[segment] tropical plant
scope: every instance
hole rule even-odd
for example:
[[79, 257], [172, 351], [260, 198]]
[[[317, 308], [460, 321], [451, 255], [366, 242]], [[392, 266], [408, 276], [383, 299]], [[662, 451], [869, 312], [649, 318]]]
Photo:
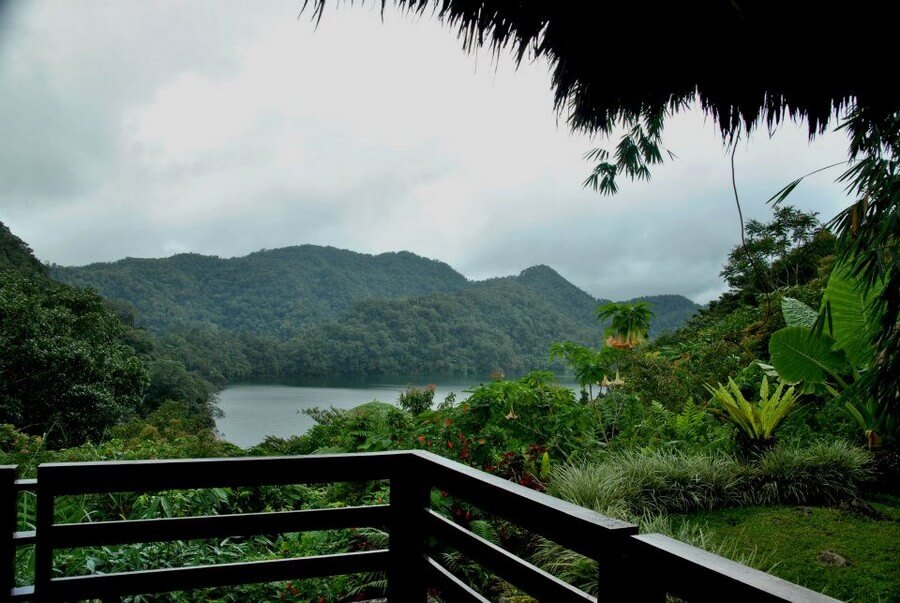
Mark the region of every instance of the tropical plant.
[[606, 346], [618, 349], [632, 349], [645, 340], [649, 333], [650, 321], [654, 314], [651, 310], [649, 302], [623, 303], [613, 302], [599, 306], [594, 312], [600, 321], [611, 320], [610, 324], [604, 332]]
[[721, 416], [739, 428], [741, 443], [744, 448], [753, 451], [759, 451], [774, 445], [776, 431], [791, 411], [796, 407], [797, 399], [794, 387], [790, 387], [785, 391], [785, 383], [780, 383], [774, 391], [770, 390], [767, 376], [762, 379], [759, 401], [752, 403], [747, 400], [734, 380], [730, 378], [727, 385], [718, 384], [715, 388], [707, 386], [713, 400], [724, 412]]
[[879, 283], [867, 288], [849, 264], [839, 264], [833, 270], [827, 284], [819, 314], [795, 299], [785, 298], [782, 307], [787, 327], [774, 333], [769, 342], [771, 368], [785, 381], [799, 384], [805, 392], [827, 393], [842, 402], [848, 414], [861, 426], [869, 448], [881, 446], [884, 438], [894, 442], [897, 438], [900, 420], [896, 402], [897, 392], [876, 398], [871, 395], [871, 381], [874, 367], [885, 360], [877, 358], [875, 342], [879, 331], [878, 301], [883, 285]]
[[614, 350], [610, 348], [604, 348], [598, 351], [583, 345], [570, 342], [554, 342], [550, 348], [550, 360], [561, 358], [573, 371], [582, 391], [587, 391], [590, 399], [594, 399], [593, 386], [600, 386], [602, 381], [611, 373], [611, 367], [614, 361]]

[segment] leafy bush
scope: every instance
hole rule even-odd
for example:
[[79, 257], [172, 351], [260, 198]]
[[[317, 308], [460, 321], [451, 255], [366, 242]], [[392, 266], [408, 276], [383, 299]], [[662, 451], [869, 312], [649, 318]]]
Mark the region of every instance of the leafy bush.
[[430, 409], [433, 403], [436, 385], [430, 384], [422, 388], [407, 386], [406, 390], [399, 395], [399, 406], [414, 416], [418, 415], [425, 411]]

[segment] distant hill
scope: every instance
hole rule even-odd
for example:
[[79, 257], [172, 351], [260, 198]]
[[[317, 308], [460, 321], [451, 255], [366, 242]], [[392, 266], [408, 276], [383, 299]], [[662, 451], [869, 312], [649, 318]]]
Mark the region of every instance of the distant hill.
[[684, 296], [670, 294], [666, 295], [645, 296], [627, 300], [631, 303], [639, 301], [649, 302], [655, 315], [652, 319], [650, 333], [651, 337], [655, 337], [665, 332], [673, 332], [701, 307]]
[[[69, 284], [93, 288], [105, 296], [134, 305], [138, 324], [164, 334], [191, 367], [211, 375], [218, 369], [226, 379], [273, 373], [291, 375], [398, 373], [485, 373], [498, 368], [512, 372], [548, 367], [548, 350], [553, 341], [568, 340], [599, 347], [603, 327], [594, 318], [595, 307], [610, 300], [598, 299], [576, 287], [547, 265], [532, 266], [517, 275], [471, 282], [444, 263], [405, 252], [370, 255], [332, 248], [304, 245], [228, 259], [186, 253], [163, 259], [130, 259], [75, 268], [52, 267], [53, 276]], [[651, 324], [651, 336], [676, 328], [699, 307], [683, 296], [665, 295], [637, 299], [651, 302], [656, 315]], [[257, 339], [233, 338], [229, 333], [244, 333]], [[245, 367], [230, 372], [226, 366]]]
[[359, 301], [345, 314], [309, 329], [286, 345], [288, 358], [299, 374], [366, 373], [478, 373], [484, 375], [497, 368], [514, 373], [548, 366], [548, 350], [553, 341], [563, 339], [598, 345], [597, 324], [575, 318], [516, 279], [496, 279], [454, 292], [398, 299], [371, 299]]
[[128, 259], [73, 268], [54, 266], [51, 271], [54, 278], [72, 285], [94, 288], [104, 296], [129, 302], [138, 309], [140, 324], [160, 333], [186, 327], [213, 326], [277, 338], [291, 337], [305, 327], [336, 316], [358, 299], [402, 297], [457, 290], [467, 286], [469, 281], [446, 264], [404, 252], [369, 255], [328, 247], [304, 245], [273, 250], [264, 250], [242, 257], [227, 259], [196, 254], [181, 254], [162, 259]]
[[4, 223], [0, 221], [0, 271], [11, 270], [29, 277], [46, 277], [46, 268], [40, 261], [35, 258], [31, 249], [25, 242], [14, 234], [10, 230]]

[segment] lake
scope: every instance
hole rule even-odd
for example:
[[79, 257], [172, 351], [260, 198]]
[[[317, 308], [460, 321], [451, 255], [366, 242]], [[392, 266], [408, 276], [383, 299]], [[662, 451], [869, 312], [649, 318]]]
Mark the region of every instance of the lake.
[[[399, 376], [391, 377], [380, 376], [364, 378], [300, 379], [288, 381], [236, 384], [228, 386], [219, 396], [218, 406], [224, 415], [216, 420], [217, 429], [225, 440], [242, 447], [254, 446], [269, 435], [284, 437], [304, 434], [315, 422], [299, 410], [315, 407], [331, 407], [348, 409], [373, 400], [396, 404], [399, 394], [407, 385], [424, 386], [428, 384], [436, 384], [435, 403], [441, 402], [452, 391], [460, 402], [469, 395], [464, 391], [488, 379], [458, 377]], [[571, 376], [561, 375], [557, 377], [562, 384], [578, 389]]]

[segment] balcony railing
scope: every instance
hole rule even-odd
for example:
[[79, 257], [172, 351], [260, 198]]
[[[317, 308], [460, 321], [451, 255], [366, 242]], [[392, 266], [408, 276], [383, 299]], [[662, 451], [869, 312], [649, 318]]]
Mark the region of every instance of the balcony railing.
[[[16, 467], [0, 467], [0, 512], [7, 536], [0, 552], [0, 590], [12, 600], [63, 601], [86, 599], [113, 600], [117, 597], [368, 572], [384, 572], [391, 602], [424, 602], [430, 592], [445, 601], [488, 601], [435, 559], [428, 543], [451, 547], [524, 592], [546, 602], [629, 601], [664, 601], [669, 594], [690, 601], [834, 601], [822, 595], [659, 534], [638, 534], [636, 527], [424, 451], [289, 457], [134, 461], [42, 464], [38, 467], [36, 480], [16, 480]], [[391, 504], [329, 509], [62, 524], [55, 523], [54, 512], [57, 497], [103, 493], [249, 487], [328, 482], [358, 482], [389, 479]], [[389, 532], [388, 549], [308, 557], [61, 577], [54, 573], [54, 552], [62, 549], [212, 538], [243, 537], [358, 527], [378, 527]], [[598, 600], [430, 509], [431, 491], [436, 488], [598, 562]], [[16, 548], [34, 545], [34, 585], [14, 587]], [[17, 531], [18, 498], [24, 491], [36, 494], [35, 531]]]

